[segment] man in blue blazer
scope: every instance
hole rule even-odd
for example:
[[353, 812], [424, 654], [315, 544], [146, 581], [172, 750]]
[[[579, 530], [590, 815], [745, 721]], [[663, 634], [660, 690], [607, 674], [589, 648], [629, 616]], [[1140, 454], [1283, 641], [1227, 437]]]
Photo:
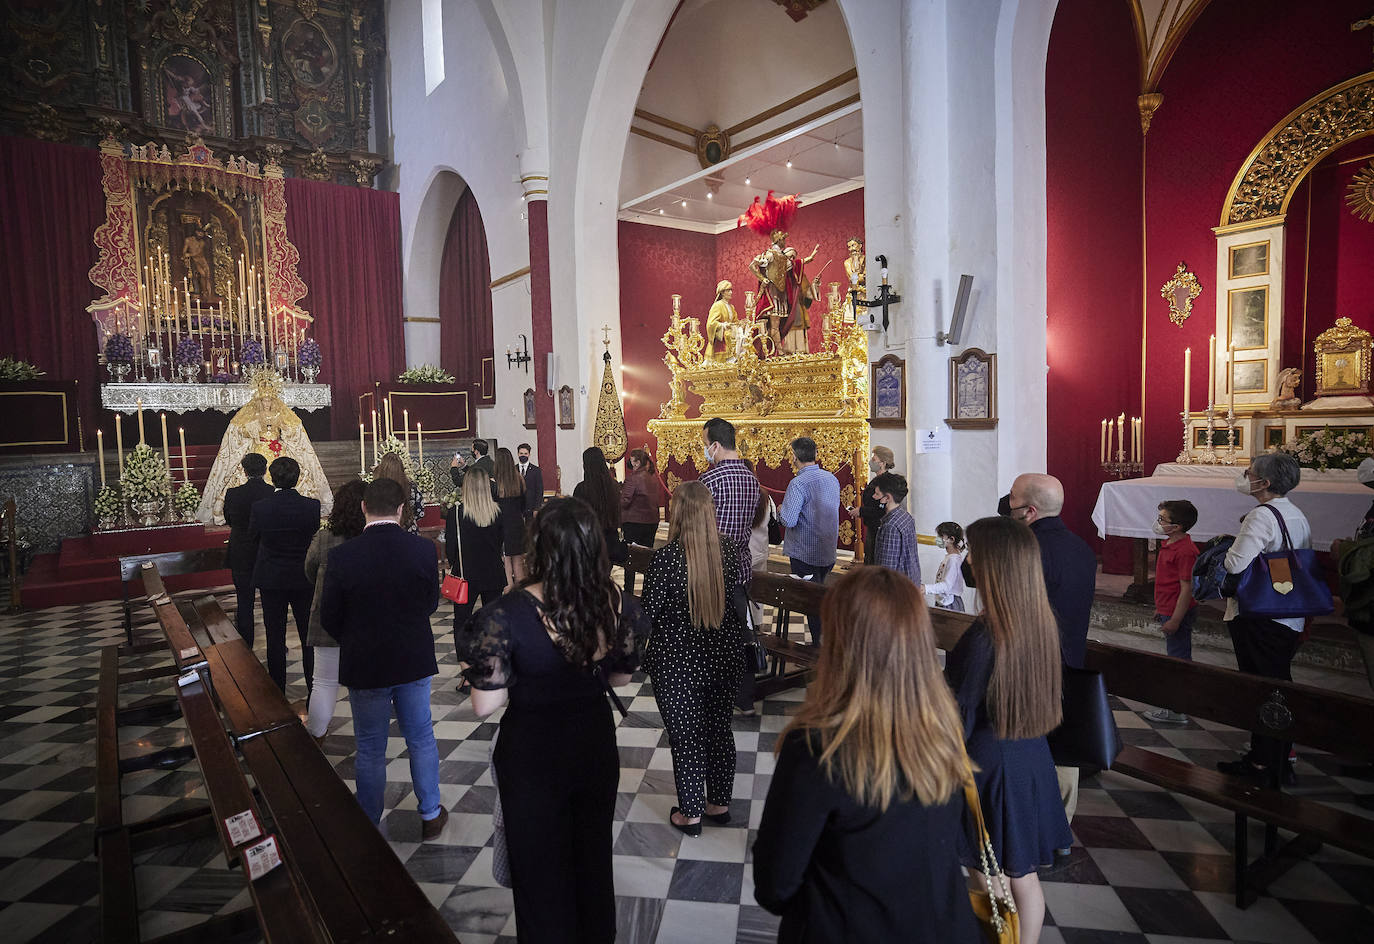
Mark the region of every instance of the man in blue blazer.
[[230, 528], [228, 543], [228, 560], [237, 597], [237, 631], [251, 650], [254, 644], [254, 596], [253, 574], [258, 546], [249, 536], [250, 514], [254, 503], [273, 494], [273, 488], [262, 479], [267, 471], [267, 460], [259, 453], [247, 453], [240, 462], [247, 480], [245, 484], [228, 489], [224, 501], [224, 517]]
[[260, 593], [267, 644], [268, 672], [285, 693], [287, 652], [286, 627], [288, 606], [294, 616], [303, 653], [303, 668], [308, 691], [313, 679], [313, 651], [306, 643], [314, 586], [305, 573], [304, 562], [311, 543], [321, 524], [321, 501], [300, 495], [295, 489], [301, 472], [297, 460], [282, 456], [270, 463], [269, 472], [276, 492], [254, 503], [250, 513], [249, 536], [258, 546], [252, 581]]
[[349, 688], [357, 749], [355, 764], [356, 791], [361, 806], [374, 823], [379, 823], [383, 810], [387, 760], [386, 751], [392, 708], [407, 746], [412, 779], [422, 823], [422, 840], [438, 838], [449, 815], [439, 802], [438, 757], [430, 710], [431, 681], [438, 671], [430, 616], [439, 604], [439, 583], [435, 542], [406, 532], [400, 527], [401, 513], [410, 496], [393, 480], [377, 478], [364, 491], [363, 508], [367, 522], [362, 535], [333, 549], [328, 555], [321, 600], [321, 624], [340, 644], [339, 682]]

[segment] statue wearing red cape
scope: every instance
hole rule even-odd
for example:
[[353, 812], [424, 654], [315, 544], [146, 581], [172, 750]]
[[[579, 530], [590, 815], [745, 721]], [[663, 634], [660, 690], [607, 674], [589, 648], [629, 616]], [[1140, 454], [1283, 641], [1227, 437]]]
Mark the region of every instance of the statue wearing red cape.
[[[736, 222], [770, 239], [770, 246], [752, 260], [749, 267], [759, 281], [758, 300], [752, 318], [767, 317], [774, 353], [805, 353], [807, 349], [806, 333], [809, 326], [808, 309], [814, 301], [814, 289], [804, 272], [804, 266], [815, 258], [819, 245], [804, 259], [798, 257], [796, 250], [787, 246], [787, 230], [800, 204], [798, 194], [777, 198], [770, 190], [762, 203], [757, 197]], [[783, 336], [788, 342], [784, 348]]]

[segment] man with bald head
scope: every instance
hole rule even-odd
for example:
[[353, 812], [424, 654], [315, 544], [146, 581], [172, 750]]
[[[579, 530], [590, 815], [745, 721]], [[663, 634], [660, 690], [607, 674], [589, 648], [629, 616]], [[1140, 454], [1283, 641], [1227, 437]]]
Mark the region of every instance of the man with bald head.
[[1091, 548], [1079, 537], [1068, 530], [1059, 516], [1065, 503], [1062, 483], [1053, 476], [1041, 473], [1027, 473], [1018, 476], [1011, 486], [1009, 515], [1030, 525], [1039, 543], [1049, 600], [1057, 618], [1063, 663], [1073, 667], [1083, 667], [1089, 618], [1095, 588], [1096, 560]]

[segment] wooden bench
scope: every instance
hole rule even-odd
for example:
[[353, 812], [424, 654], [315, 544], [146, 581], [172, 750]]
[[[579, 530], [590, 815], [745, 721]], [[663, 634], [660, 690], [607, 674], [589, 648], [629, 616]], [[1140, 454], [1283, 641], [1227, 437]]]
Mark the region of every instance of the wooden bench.
[[[209, 548], [125, 556], [119, 559], [124, 624], [126, 643], [132, 652], [158, 648], [158, 644], [136, 645], [134, 637], [135, 629], [153, 622], [135, 624], [135, 611], [152, 596], [145, 583], [142, 595], [134, 595], [131, 586], [134, 582], [142, 580], [147, 567], [154, 566], [162, 579], [223, 571], [228, 575], [227, 562], [227, 545]], [[174, 593], [174, 600], [188, 599], [193, 595], [206, 593], [205, 587]]]
[[[1103, 673], [1109, 691], [1116, 696], [1163, 707], [1258, 734], [1276, 737], [1345, 757], [1374, 758], [1374, 702], [1304, 685], [1259, 677], [1227, 669], [1089, 641], [1085, 665]], [[1266, 787], [1142, 748], [1127, 745], [1112, 770], [1233, 811], [1235, 815], [1234, 869], [1237, 906], [1246, 907], [1271, 880], [1324, 842], [1374, 859], [1374, 821], [1281, 791], [1278, 770]], [[1253, 862], [1249, 860], [1248, 821], [1251, 817], [1266, 824], [1264, 853]], [[1278, 842], [1279, 828], [1297, 833], [1297, 838], [1281, 847]]]

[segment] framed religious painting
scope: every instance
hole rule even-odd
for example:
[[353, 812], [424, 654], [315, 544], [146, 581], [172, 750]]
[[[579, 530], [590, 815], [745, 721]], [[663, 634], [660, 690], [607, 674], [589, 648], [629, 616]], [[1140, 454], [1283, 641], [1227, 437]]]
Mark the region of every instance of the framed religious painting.
[[992, 429], [996, 427], [996, 355], [987, 353], [977, 348], [970, 348], [949, 360], [949, 417], [945, 421], [952, 429]]
[[557, 392], [558, 418], [558, 426], [562, 429], [575, 429], [574, 410], [574, 394], [572, 388], [567, 385], [562, 385]]
[[1233, 246], [1229, 247], [1229, 278], [1233, 279], [1269, 275], [1269, 253], [1270, 241], [1265, 241]]
[[523, 424], [526, 429], [536, 429], [536, 395], [533, 388], [528, 388], [524, 391], [523, 398], [523, 410], [524, 420]]
[[1267, 376], [1268, 359], [1241, 361], [1235, 362], [1232, 366], [1232, 388], [1236, 394], [1264, 393], [1268, 391]]
[[1228, 303], [1229, 344], [1236, 351], [1265, 349], [1268, 345], [1267, 320], [1268, 285], [1254, 288], [1234, 289], [1229, 292]]
[[906, 370], [904, 360], [893, 354], [888, 354], [870, 365], [870, 413], [869, 422], [872, 427], [887, 428], [900, 428], [906, 425]]
[[1353, 325], [1350, 317], [1337, 318], [1335, 325], [1318, 335], [1313, 345], [1316, 368], [1316, 397], [1368, 395], [1370, 391], [1371, 363], [1371, 334]]

